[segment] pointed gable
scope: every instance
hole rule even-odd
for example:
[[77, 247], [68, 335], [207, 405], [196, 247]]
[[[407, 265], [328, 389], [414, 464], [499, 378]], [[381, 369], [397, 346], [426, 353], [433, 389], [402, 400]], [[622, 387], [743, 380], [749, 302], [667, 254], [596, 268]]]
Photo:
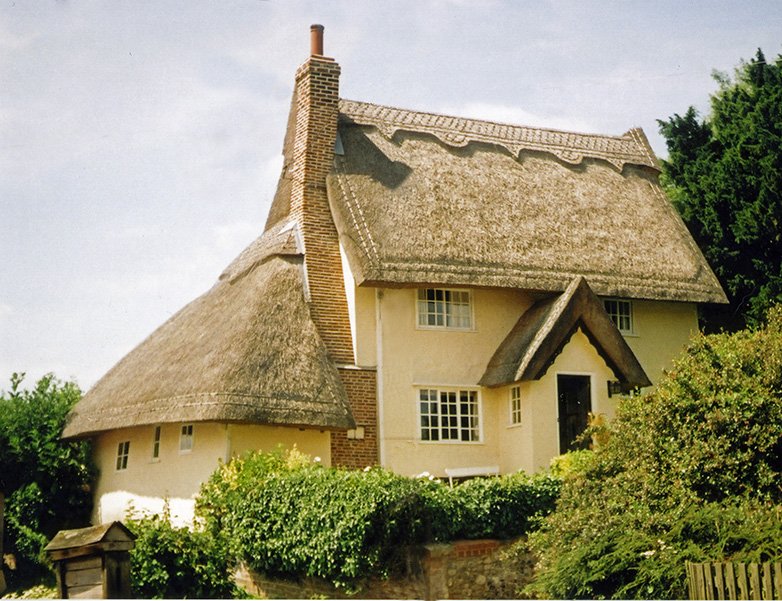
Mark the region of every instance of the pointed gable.
[[556, 357], [575, 332], [580, 327], [614, 374], [626, 388], [649, 386], [650, 382], [639, 362], [605, 311], [601, 302], [591, 289], [583, 276], [575, 277], [562, 295], [535, 302], [519, 319], [514, 327], [497, 349], [479, 383], [484, 386], [500, 386], [520, 381], [535, 380], [543, 376]]

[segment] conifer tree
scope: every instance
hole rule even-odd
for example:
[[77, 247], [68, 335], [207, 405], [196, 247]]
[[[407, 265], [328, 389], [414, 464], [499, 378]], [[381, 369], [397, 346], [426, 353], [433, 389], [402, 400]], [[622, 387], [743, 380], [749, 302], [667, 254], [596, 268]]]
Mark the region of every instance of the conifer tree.
[[758, 326], [770, 306], [782, 301], [782, 55], [770, 64], [760, 49], [755, 57], [738, 68], [733, 79], [724, 74], [714, 74], [720, 88], [711, 96], [711, 113], [702, 121], [692, 106], [683, 115], [675, 114], [666, 121], [659, 121], [660, 131], [666, 139], [669, 155], [664, 163], [664, 182], [676, 206], [721, 282], [730, 300], [729, 307], [704, 307], [701, 316], [704, 327], [709, 331], [721, 329], [735, 330], [747, 325]]

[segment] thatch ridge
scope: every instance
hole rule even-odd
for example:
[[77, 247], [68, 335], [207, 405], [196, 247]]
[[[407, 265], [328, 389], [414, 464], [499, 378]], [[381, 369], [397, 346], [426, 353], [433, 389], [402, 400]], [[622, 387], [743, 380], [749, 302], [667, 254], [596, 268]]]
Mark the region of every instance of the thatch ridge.
[[522, 150], [549, 152], [566, 163], [579, 164], [586, 158], [601, 159], [611, 164], [620, 171], [628, 163], [646, 166], [659, 171], [659, 164], [650, 149], [642, 131], [636, 127], [620, 136], [581, 133], [548, 128], [534, 127], [411, 110], [343, 99], [339, 107], [343, 122], [374, 126], [390, 140], [398, 130], [433, 135], [445, 144], [457, 147], [463, 147], [472, 142], [495, 144], [504, 148], [514, 156], [518, 156]]
[[607, 314], [601, 302], [591, 289], [586, 279], [581, 276], [575, 278], [561, 295], [540, 300], [535, 303], [522, 315], [495, 352], [479, 384], [490, 387], [538, 379], [542, 377], [575, 332], [581, 329], [626, 389], [649, 386], [651, 383], [633, 352]]
[[[249, 253], [250, 262], [239, 262], [240, 268], [173, 316], [112, 368], [81, 400], [70, 414], [63, 437], [87, 436], [110, 429], [170, 422], [205, 421], [290, 425], [328, 429], [346, 429], [354, 426], [345, 390], [338, 373], [312, 320], [305, 297], [301, 256]], [[278, 228], [270, 237], [279, 240], [287, 235]]]

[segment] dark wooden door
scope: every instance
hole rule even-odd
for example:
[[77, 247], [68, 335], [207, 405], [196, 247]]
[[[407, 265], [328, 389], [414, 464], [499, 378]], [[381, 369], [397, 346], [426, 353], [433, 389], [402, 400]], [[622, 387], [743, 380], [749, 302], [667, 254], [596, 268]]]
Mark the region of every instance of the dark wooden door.
[[557, 380], [559, 423], [560, 453], [581, 448], [588, 448], [588, 441], [576, 445], [575, 440], [586, 428], [588, 424], [588, 415], [591, 410], [590, 376], [558, 375]]

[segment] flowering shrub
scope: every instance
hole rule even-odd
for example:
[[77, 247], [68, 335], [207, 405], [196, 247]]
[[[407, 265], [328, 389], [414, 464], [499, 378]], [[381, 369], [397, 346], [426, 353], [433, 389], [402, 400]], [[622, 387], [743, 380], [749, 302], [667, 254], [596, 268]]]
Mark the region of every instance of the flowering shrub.
[[543, 528], [531, 537], [542, 568], [531, 592], [548, 598], [685, 598], [685, 561], [765, 561], [782, 557], [782, 406], [782, 307], [770, 313], [768, 326], [761, 330], [698, 337], [652, 394], [623, 400], [606, 443], [570, 466], [556, 511], [547, 520]]

